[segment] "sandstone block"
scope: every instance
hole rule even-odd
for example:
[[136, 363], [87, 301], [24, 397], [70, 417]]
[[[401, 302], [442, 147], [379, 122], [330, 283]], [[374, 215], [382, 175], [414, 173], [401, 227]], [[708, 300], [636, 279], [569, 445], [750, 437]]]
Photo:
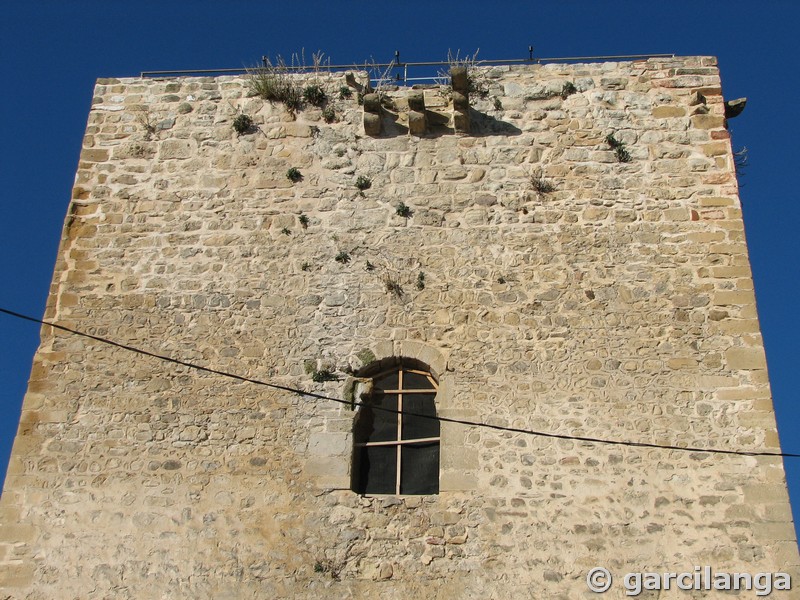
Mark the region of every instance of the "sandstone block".
[[692, 125], [696, 128], [701, 129], [715, 129], [725, 127], [725, 117], [708, 114], [706, 114], [691, 116]]
[[109, 151], [105, 149], [85, 149], [81, 151], [80, 159], [81, 161], [92, 162], [104, 162], [108, 160], [109, 155]]
[[309, 438], [309, 454], [317, 456], [343, 456], [351, 453], [351, 435], [348, 433], [312, 433]]
[[186, 139], [169, 139], [160, 143], [159, 150], [159, 158], [163, 160], [174, 159], [187, 159], [192, 157], [194, 153], [194, 144], [192, 140]]
[[664, 105], [662, 106], [654, 107], [651, 113], [654, 118], [674, 118], [686, 116], [686, 109], [681, 107], [675, 106]]
[[473, 490], [477, 488], [477, 480], [474, 475], [456, 471], [443, 471], [440, 476], [440, 491], [444, 492], [467, 491]]
[[708, 156], [720, 156], [725, 155], [729, 153], [730, 144], [727, 142], [721, 141], [723, 142], [714, 142], [703, 145], [702, 148], [703, 152]]
[[712, 297], [712, 303], [719, 306], [736, 305], [743, 306], [755, 304], [755, 298], [752, 291], [722, 291], [715, 293]]

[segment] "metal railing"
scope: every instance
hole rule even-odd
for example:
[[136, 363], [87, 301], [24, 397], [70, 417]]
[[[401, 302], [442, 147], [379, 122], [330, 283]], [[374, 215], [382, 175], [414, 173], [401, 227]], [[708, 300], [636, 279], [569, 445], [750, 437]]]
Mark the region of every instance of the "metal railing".
[[[422, 69], [438, 67], [449, 67], [455, 63], [451, 61], [401, 62], [399, 51], [395, 51], [394, 59], [388, 63], [338, 64], [321, 64], [313, 66], [305, 65], [281, 65], [280, 69], [291, 72], [327, 72], [347, 70], [375, 71], [383, 69], [385, 73], [392, 72], [393, 78], [382, 77], [372, 78], [373, 80], [390, 81], [401, 85], [417, 81], [434, 81], [441, 78], [441, 74], [418, 77], [409, 77], [409, 67]], [[456, 60], [460, 64], [468, 62], [477, 66], [554, 63], [561, 62], [582, 62], [644, 60], [654, 58], [674, 58], [677, 54], [653, 54], [553, 57], [534, 57], [533, 47], [528, 46], [529, 58], [488, 60]], [[259, 67], [243, 68], [207, 69], [142, 71], [139, 76], [152, 78], [191, 75], [208, 75], [243, 74]], [[268, 57], [262, 57], [262, 63], [265, 68], [270, 65]]]

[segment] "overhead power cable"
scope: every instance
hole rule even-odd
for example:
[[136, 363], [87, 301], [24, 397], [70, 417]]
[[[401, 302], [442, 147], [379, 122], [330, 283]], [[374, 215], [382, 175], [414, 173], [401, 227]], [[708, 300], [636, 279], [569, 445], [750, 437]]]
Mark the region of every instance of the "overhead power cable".
[[626, 441], [540, 431], [439, 416], [427, 415], [410, 411], [392, 409], [373, 405], [363, 402], [346, 400], [264, 381], [206, 367], [171, 357], [155, 353], [68, 327], [39, 319], [0, 307], [0, 313], [63, 331], [135, 353], [182, 366], [236, 380], [321, 400], [329, 401], [353, 407], [359, 406], [390, 413], [436, 420], [443, 422], [547, 438], [586, 442], [599, 444], [716, 454], [747, 456], [762, 456], [792, 458], [800, 458], [800, 454], [779, 452], [732, 450]]

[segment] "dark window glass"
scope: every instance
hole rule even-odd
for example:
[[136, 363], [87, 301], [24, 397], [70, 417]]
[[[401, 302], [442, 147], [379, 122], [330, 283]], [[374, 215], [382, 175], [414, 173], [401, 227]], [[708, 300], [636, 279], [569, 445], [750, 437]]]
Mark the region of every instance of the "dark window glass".
[[397, 452], [396, 446], [369, 446], [360, 448], [360, 482], [363, 488], [358, 492], [369, 494], [396, 494]]
[[439, 490], [439, 442], [434, 442], [427, 443], [403, 445], [401, 461], [401, 481], [400, 494], [436, 494]]
[[[352, 490], [363, 494], [435, 494], [439, 492], [440, 424], [436, 417], [436, 385], [424, 374], [410, 372], [399, 366], [394, 371], [381, 374], [373, 380], [374, 390], [368, 402], [361, 407], [355, 423]], [[427, 442], [414, 442], [414, 440], [435, 438]], [[386, 393], [386, 390], [400, 390], [395, 393]]]
[[376, 389], [387, 390], [393, 390], [398, 389], [398, 371], [394, 371], [389, 373], [385, 374], [374, 380], [374, 386]]
[[405, 371], [403, 374], [403, 389], [433, 389], [434, 387], [426, 375]]
[[[402, 439], [413, 439], [435, 437], [439, 437], [440, 426], [438, 420], [415, 416], [408, 414], [404, 414], [402, 426]], [[435, 404], [434, 403], [435, 394], [404, 394], [403, 399], [403, 413], [414, 413], [422, 415], [436, 416]]]
[[397, 413], [384, 411], [373, 407], [382, 407], [397, 411], [397, 396], [380, 393], [376, 393], [369, 405], [363, 407], [357, 422], [355, 441], [359, 443], [397, 440]]

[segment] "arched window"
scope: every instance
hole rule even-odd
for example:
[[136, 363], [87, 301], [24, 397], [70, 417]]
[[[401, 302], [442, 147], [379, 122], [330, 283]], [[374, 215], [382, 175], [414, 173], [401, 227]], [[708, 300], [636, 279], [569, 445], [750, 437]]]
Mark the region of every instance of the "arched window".
[[373, 385], [371, 397], [360, 408], [355, 422], [354, 441], [354, 461], [352, 473], [352, 490], [362, 494], [402, 494], [406, 495], [437, 494], [439, 490], [440, 423], [437, 419], [427, 418], [436, 416], [435, 400], [438, 384], [426, 367], [401, 363], [372, 375]]

